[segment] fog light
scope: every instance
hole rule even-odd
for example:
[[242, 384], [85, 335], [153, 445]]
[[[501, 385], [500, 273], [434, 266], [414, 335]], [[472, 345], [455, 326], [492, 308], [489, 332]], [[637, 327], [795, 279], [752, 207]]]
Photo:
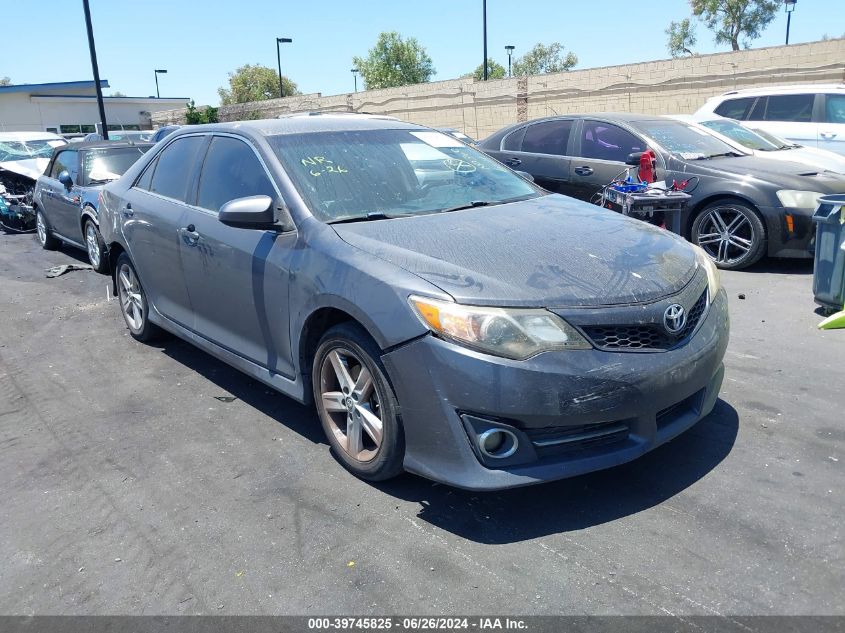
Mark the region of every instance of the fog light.
[[515, 453], [517, 449], [518, 443], [517, 437], [509, 431], [502, 429], [495, 428], [489, 429], [477, 436], [477, 441], [479, 449], [485, 456], [496, 459], [503, 459], [509, 457]]

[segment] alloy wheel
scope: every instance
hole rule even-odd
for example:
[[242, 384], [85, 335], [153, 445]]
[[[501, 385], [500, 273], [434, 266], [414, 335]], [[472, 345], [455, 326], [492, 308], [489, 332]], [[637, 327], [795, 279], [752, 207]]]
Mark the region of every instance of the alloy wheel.
[[39, 210], [36, 215], [36, 225], [37, 235], [40, 243], [43, 245], [47, 242], [47, 228], [42, 214]]
[[320, 387], [321, 409], [340, 448], [351, 458], [360, 462], [369, 462], [376, 458], [382, 443], [383, 435], [382, 410], [380, 400], [371, 374], [358, 356], [349, 349], [338, 347], [329, 351], [323, 359], [320, 374]]
[[119, 297], [123, 314], [128, 326], [134, 331], [138, 332], [143, 328], [146, 308], [144, 300], [137, 277], [130, 265], [124, 263], [120, 268], [118, 272], [118, 287]]
[[92, 222], [86, 222], [85, 235], [87, 251], [90, 262], [95, 269], [100, 266], [100, 253], [99, 238], [96, 229]]
[[742, 209], [731, 206], [719, 206], [708, 211], [701, 224], [697, 238], [698, 245], [705, 250], [710, 257], [720, 264], [731, 264], [742, 260], [754, 248], [755, 242], [760, 237], [756, 235], [754, 227]]

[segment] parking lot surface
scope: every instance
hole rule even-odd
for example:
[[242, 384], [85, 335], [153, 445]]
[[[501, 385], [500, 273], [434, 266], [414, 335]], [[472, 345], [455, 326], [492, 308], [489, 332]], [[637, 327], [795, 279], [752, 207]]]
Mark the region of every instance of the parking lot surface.
[[81, 252], [43, 252], [32, 235], [0, 235], [0, 560], [0, 614], [355, 614], [845, 614], [842, 527], [845, 427], [845, 331], [816, 331], [811, 262], [766, 262], [747, 272], [722, 273], [731, 303], [732, 330], [723, 395], [713, 414], [674, 441], [625, 466], [552, 484], [496, 493], [469, 493], [407, 475], [385, 484], [367, 484], [346, 473], [330, 454], [314, 411], [293, 402], [173, 337], [148, 347], [130, 338], [104, 276], [85, 270], [46, 280], [43, 269], [62, 263], [80, 263]]

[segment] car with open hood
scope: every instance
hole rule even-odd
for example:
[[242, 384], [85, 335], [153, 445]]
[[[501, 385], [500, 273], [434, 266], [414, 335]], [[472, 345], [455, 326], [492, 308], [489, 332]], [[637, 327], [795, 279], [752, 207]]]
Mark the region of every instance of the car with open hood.
[[689, 428], [712, 411], [721, 386], [729, 326], [727, 301], [716, 267], [703, 251], [667, 231], [542, 189], [466, 144], [435, 130], [386, 118], [321, 114], [183, 128], [172, 133], [102, 192], [101, 227], [122, 315], [132, 338], [147, 342], [165, 329], [294, 399], [316, 405], [317, 419], [340, 462], [357, 477], [382, 481], [405, 470], [467, 489], [500, 489], [568, 477], [633, 460]]

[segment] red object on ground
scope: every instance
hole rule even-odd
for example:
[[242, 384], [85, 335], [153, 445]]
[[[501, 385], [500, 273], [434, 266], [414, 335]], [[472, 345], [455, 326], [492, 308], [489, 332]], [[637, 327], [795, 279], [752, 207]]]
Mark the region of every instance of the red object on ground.
[[640, 157], [640, 164], [638, 174], [640, 180], [647, 183], [651, 183], [655, 181], [655, 167], [656, 155], [651, 149], [647, 149]]

